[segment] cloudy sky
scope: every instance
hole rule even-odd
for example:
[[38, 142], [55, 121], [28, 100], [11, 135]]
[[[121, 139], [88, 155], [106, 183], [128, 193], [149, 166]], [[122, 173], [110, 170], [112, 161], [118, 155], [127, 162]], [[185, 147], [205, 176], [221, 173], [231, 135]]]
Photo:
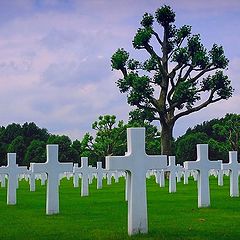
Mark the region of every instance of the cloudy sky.
[[46, 128], [52, 133], [69, 135], [72, 139], [77, 138], [81, 139], [83, 134], [91, 130], [91, 124], [102, 114], [115, 114], [120, 119], [127, 120], [130, 109], [126, 101], [126, 96], [120, 93], [115, 83], [121, 75], [116, 71], [111, 71], [110, 58], [117, 48], [123, 47], [135, 56], [142, 53], [133, 50], [131, 42], [144, 12], [152, 13], [163, 4], [170, 4], [176, 13], [176, 22], [178, 26], [185, 24], [192, 25], [193, 33], [200, 33], [203, 42], [209, 49], [214, 42], [223, 45], [230, 62], [228, 73], [235, 89], [234, 96], [229, 100], [214, 104], [206, 109], [177, 121], [174, 134], [176, 137], [184, 133], [187, 128], [203, 121], [218, 117], [222, 117], [229, 112], [240, 113], [240, 26], [240, 0], [234, 0], [171, 0], [162, 1], [158, 0], [70, 0], [0, 0], [0, 7], [0, 103], [0, 125], [5, 126], [13, 122], [21, 123], [34, 121], [38, 126]]

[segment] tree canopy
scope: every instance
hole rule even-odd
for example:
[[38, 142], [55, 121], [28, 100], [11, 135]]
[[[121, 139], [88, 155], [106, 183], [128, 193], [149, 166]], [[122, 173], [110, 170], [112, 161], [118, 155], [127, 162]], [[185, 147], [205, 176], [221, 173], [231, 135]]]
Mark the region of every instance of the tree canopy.
[[[173, 154], [173, 139], [172, 134], [175, 123], [179, 118], [200, 110], [206, 107], [210, 104], [217, 102], [223, 99], [227, 99], [232, 96], [233, 89], [228, 77], [224, 72], [227, 68], [229, 60], [225, 56], [223, 47], [214, 43], [211, 49], [207, 50], [202, 43], [199, 34], [192, 34], [191, 26], [185, 25], [178, 27], [175, 24], [175, 13], [170, 6], [165, 5], [156, 10], [154, 15], [147, 13], [144, 14], [140, 23], [141, 27], [137, 31], [133, 39], [132, 44], [134, 49], [145, 51], [149, 57], [142, 61], [131, 58], [128, 52], [124, 48], [119, 48], [112, 56], [111, 61], [112, 69], [121, 70], [123, 77], [117, 81], [117, 85], [121, 93], [127, 93], [127, 103], [136, 107], [138, 112], [145, 116], [150, 121], [155, 120], [159, 121], [161, 125], [161, 131], [162, 153], [170, 155]], [[161, 29], [159, 32], [159, 25]]]

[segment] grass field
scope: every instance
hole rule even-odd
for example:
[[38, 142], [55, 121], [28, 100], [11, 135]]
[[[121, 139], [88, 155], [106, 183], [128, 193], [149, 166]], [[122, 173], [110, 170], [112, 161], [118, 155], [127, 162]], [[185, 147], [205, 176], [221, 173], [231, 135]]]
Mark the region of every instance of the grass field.
[[45, 216], [45, 186], [40, 186], [40, 182], [37, 182], [36, 188], [36, 192], [30, 192], [28, 183], [21, 181], [17, 194], [17, 206], [6, 206], [6, 188], [0, 188], [0, 240], [29, 239], [41, 239], [45, 240], [50, 239], [66, 240], [71, 239], [140, 239], [179, 239], [186, 240], [190, 239], [194, 240], [219, 239], [236, 240], [240, 239], [240, 198], [229, 198], [229, 180], [226, 176], [223, 187], [217, 186], [217, 179], [211, 177], [211, 207], [206, 209], [197, 209], [197, 194], [196, 183], [190, 180], [189, 185], [183, 185], [183, 183], [178, 183], [176, 193], [169, 194], [167, 183], [165, 188], [161, 188], [155, 183], [153, 179], [147, 180], [149, 233], [132, 237], [128, 237], [127, 230], [127, 204], [124, 200], [124, 179], [121, 179], [119, 183], [114, 183], [111, 185], [106, 185], [106, 180], [104, 180], [103, 189], [99, 190], [96, 189], [96, 181], [90, 187], [90, 197], [80, 197], [80, 189], [73, 188], [72, 181], [63, 180], [60, 187], [60, 214], [52, 216]]

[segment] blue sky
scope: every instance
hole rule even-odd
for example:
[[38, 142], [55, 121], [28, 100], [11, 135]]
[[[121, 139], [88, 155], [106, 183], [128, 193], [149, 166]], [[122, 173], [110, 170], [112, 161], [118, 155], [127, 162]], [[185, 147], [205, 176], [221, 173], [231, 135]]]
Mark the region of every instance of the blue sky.
[[200, 33], [202, 40], [206, 47], [210, 48], [214, 42], [224, 46], [225, 52], [230, 61], [227, 73], [231, 79], [235, 92], [231, 99], [217, 103], [201, 111], [181, 119], [176, 124], [174, 132], [175, 137], [184, 133], [186, 129], [204, 121], [223, 116], [229, 112], [240, 113], [240, 39], [240, 0], [234, 0], [190, 0], [161, 1], [153, 0], [13, 0], [1, 0], [0, 5], [0, 84], [0, 124], [5, 126], [13, 122], [23, 123], [33, 121], [39, 126], [46, 128], [52, 133], [69, 135], [73, 139], [77, 138], [81, 139], [84, 133], [91, 132], [91, 124], [102, 114], [116, 114], [117, 118], [127, 120], [130, 108], [126, 101], [126, 96], [120, 93], [115, 83], [121, 75], [116, 71], [111, 71], [110, 58], [117, 48], [123, 47], [136, 57], [141, 56], [141, 52], [133, 50], [131, 43], [142, 16], [146, 12], [152, 13], [163, 4], [171, 5], [176, 13], [176, 23], [178, 27], [184, 24], [192, 25], [193, 33]]

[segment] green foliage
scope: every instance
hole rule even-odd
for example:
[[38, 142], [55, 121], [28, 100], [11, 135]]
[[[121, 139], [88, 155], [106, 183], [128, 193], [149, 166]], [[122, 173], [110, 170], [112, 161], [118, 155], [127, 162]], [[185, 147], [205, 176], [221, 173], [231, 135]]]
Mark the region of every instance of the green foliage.
[[88, 140], [87, 145], [85, 142], [85, 145], [89, 151], [90, 161], [92, 164], [96, 165], [96, 162], [99, 161], [103, 162], [103, 166], [105, 163], [105, 157], [114, 154], [119, 155], [123, 155], [125, 152], [126, 142], [123, 140], [126, 133], [126, 127], [122, 121], [116, 122], [116, 116], [112, 115], [105, 115], [103, 116], [99, 116], [98, 120], [92, 124], [92, 128], [96, 131], [96, 135], [95, 139], [89, 135], [86, 136], [85, 141]]
[[48, 140], [47, 143], [48, 144], [58, 144], [59, 146], [59, 161], [62, 162], [80, 162], [80, 156], [75, 148], [72, 148], [72, 143], [71, 139], [67, 136], [63, 135], [62, 136], [56, 135], [51, 135]]
[[146, 28], [148, 28], [152, 26], [154, 21], [154, 17], [150, 14], [149, 13], [145, 13], [143, 16], [143, 18], [141, 22], [141, 25]]
[[206, 143], [209, 144], [209, 149], [210, 159], [217, 159], [225, 161], [223, 162], [228, 162], [228, 152], [233, 150], [238, 151], [240, 146], [240, 123], [240, 114], [227, 114], [224, 118], [219, 119], [215, 119], [208, 121], [196, 126], [192, 129], [188, 129], [187, 132], [176, 140], [175, 145], [177, 161], [181, 163], [185, 161], [190, 161], [196, 159], [196, 144]]
[[32, 162], [36, 162], [39, 163], [47, 161], [46, 160], [46, 143], [43, 141], [37, 140], [33, 140], [29, 146], [27, 147], [26, 152], [24, 158], [23, 166], [24, 165], [29, 165], [31, 161]]
[[152, 34], [152, 30], [149, 28], [139, 28], [137, 31], [137, 32], [133, 40], [133, 46], [135, 49], [139, 49], [143, 48], [146, 44], [148, 44], [151, 38]]
[[50, 135], [46, 129], [42, 129], [38, 127], [35, 123], [31, 122], [32, 123], [25, 123], [21, 126], [20, 124], [11, 124], [6, 127], [0, 127], [0, 165], [6, 165], [7, 161], [7, 152], [15, 152], [17, 155], [17, 163], [21, 165], [28, 165], [32, 162], [46, 162], [46, 144], [59, 144], [59, 161], [65, 161], [69, 162], [71, 161], [76, 162], [80, 162], [80, 154], [82, 150], [82, 147], [78, 148], [81, 142], [76, 140], [72, 143], [68, 136], [64, 136]]
[[149, 83], [149, 77], [145, 75], [144, 76], [140, 76], [136, 73], [131, 72], [126, 78], [118, 80], [117, 84], [121, 92], [128, 92], [128, 103], [131, 105], [137, 105], [137, 106], [142, 103], [146, 105], [149, 101], [149, 98], [152, 98], [154, 90], [152, 86]]
[[189, 81], [187, 82], [180, 82], [176, 88], [172, 101], [175, 102], [177, 102], [179, 106], [178, 107], [179, 110], [183, 108], [185, 103], [187, 109], [189, 109], [193, 106], [196, 101], [200, 99], [200, 98], [199, 94], [196, 94], [197, 89], [194, 83], [193, 83]]
[[227, 99], [231, 97], [232, 95], [233, 89], [230, 85], [230, 81], [227, 76], [223, 74], [223, 71], [216, 71], [215, 75], [209, 76], [203, 80], [202, 85], [204, 89], [208, 90], [212, 89], [211, 90], [217, 93], [217, 95], [223, 99]]
[[13, 123], [9, 125], [6, 128], [2, 127], [1, 130], [1, 142], [3, 142], [7, 144], [11, 143], [16, 137], [21, 136], [22, 136], [22, 129], [20, 124], [17, 124]]
[[127, 52], [122, 48], [121, 48], [117, 50], [115, 54], [114, 53], [111, 59], [112, 67], [114, 69], [120, 70], [123, 69], [126, 65], [126, 63], [129, 57], [129, 53]]
[[191, 26], [187, 25], [183, 25], [183, 26], [176, 30], [175, 40], [176, 44], [180, 44], [185, 38], [190, 36], [191, 32]]
[[176, 62], [181, 65], [189, 63], [188, 62], [189, 57], [188, 50], [185, 46], [185, 48], [181, 48], [177, 49], [176, 50], [173, 55], [173, 61]]
[[24, 155], [26, 148], [25, 142], [23, 137], [22, 136], [18, 136], [11, 142], [12, 143], [8, 145], [8, 147], [7, 151], [11, 153], [16, 153], [17, 155], [17, 164], [20, 164], [21, 165], [24, 158]]
[[127, 150], [127, 128], [132, 127], [146, 127], [146, 152], [149, 154], [160, 154], [160, 134], [155, 126], [151, 125], [149, 122], [144, 119], [138, 117], [140, 113], [136, 110], [137, 111], [131, 113], [130, 120], [126, 125], [123, 121], [117, 121], [115, 115], [109, 115], [99, 116], [98, 120], [93, 123], [92, 127], [96, 132], [96, 138], [93, 137], [88, 133], [85, 135], [81, 143], [82, 147], [82, 156], [86, 156], [89, 157], [89, 161], [92, 165], [96, 165], [96, 161], [101, 161], [105, 166], [105, 157], [111, 155], [119, 156], [124, 155]]
[[208, 139], [208, 137], [206, 133], [196, 132], [198, 133], [191, 133], [183, 136], [178, 139], [175, 145], [176, 153], [176, 159], [178, 163], [182, 163], [185, 161], [192, 161], [197, 159], [196, 152], [196, 144], [202, 144], [207, 143]]
[[224, 55], [224, 51], [222, 46], [218, 46], [217, 44], [214, 44], [210, 52], [210, 56], [213, 64], [215, 67], [225, 69], [228, 65], [229, 61]]
[[238, 114], [227, 114], [225, 118], [221, 121], [223, 121], [223, 124], [219, 123], [217, 123], [213, 125], [213, 129], [214, 133], [219, 135], [227, 145], [231, 147], [231, 149], [235, 151], [239, 151], [240, 147], [240, 115]]
[[164, 5], [164, 6], [156, 10], [155, 15], [157, 22], [163, 26], [164, 27], [168, 26], [171, 23], [175, 22], [175, 14], [171, 8], [170, 6]]

